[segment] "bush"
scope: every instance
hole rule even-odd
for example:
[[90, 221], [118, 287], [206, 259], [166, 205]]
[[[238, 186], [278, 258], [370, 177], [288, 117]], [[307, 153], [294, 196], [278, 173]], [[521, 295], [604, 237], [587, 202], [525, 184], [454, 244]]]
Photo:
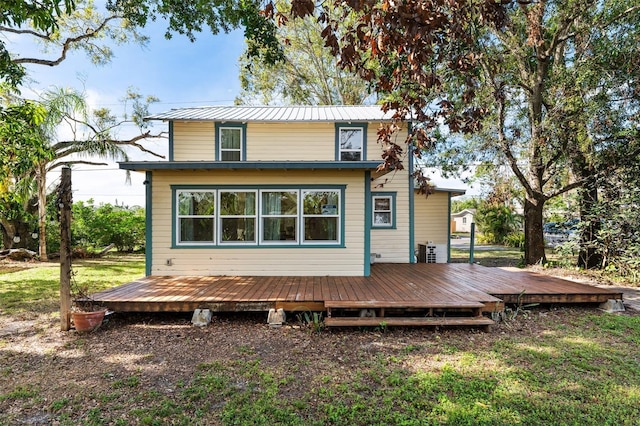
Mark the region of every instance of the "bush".
[[507, 235], [503, 240], [503, 244], [509, 247], [517, 248], [521, 250], [524, 250], [525, 237], [523, 232], [513, 232]]

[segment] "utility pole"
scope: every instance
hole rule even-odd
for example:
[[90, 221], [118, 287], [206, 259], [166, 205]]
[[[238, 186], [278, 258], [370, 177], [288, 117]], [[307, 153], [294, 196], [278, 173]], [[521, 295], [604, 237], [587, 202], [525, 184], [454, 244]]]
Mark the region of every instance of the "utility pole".
[[61, 331], [69, 331], [71, 327], [70, 321], [71, 299], [71, 209], [72, 204], [71, 169], [68, 167], [63, 167], [57, 200], [60, 216], [60, 309]]

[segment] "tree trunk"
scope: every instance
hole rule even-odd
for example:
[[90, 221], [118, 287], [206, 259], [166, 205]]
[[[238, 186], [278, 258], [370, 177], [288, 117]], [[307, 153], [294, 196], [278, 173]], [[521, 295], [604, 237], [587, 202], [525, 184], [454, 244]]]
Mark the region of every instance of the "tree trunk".
[[580, 216], [582, 223], [580, 230], [580, 249], [577, 263], [579, 267], [587, 269], [599, 268], [603, 266], [603, 254], [599, 251], [594, 243], [596, 240], [597, 234], [600, 229], [600, 218], [596, 215], [594, 210], [598, 201], [598, 191], [596, 179], [591, 176], [585, 183], [579, 194]]
[[46, 171], [44, 163], [38, 166], [37, 176], [38, 198], [38, 217], [39, 239], [39, 253], [40, 261], [44, 262], [48, 261], [47, 251], [46, 230]]
[[525, 252], [524, 259], [526, 264], [529, 265], [546, 262], [545, 248], [543, 230], [543, 209], [545, 200], [543, 196], [532, 198], [527, 196], [525, 199], [524, 209], [525, 225], [524, 234], [525, 232]]

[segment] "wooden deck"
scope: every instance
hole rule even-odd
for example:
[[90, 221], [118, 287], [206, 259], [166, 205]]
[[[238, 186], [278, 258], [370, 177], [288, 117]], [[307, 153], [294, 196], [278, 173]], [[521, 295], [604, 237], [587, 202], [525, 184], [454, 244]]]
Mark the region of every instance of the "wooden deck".
[[504, 303], [593, 303], [622, 298], [622, 293], [524, 271], [515, 272], [469, 264], [373, 264], [370, 277], [263, 277], [211, 276], [151, 276], [92, 295], [93, 300], [115, 311], [154, 312], [187, 312], [199, 308], [217, 311], [266, 311], [279, 308], [287, 310], [315, 310], [320, 311], [343, 308], [362, 309], [367, 307], [414, 310], [423, 309], [433, 310], [486, 312], [501, 311]]

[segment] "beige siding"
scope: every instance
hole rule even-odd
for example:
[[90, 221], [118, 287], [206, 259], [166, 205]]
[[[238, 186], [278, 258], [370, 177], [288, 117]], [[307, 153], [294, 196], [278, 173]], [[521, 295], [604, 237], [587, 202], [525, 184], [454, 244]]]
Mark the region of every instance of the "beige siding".
[[[360, 171], [342, 171], [338, 174], [333, 171], [310, 172], [256, 171], [234, 172], [233, 178], [225, 171], [187, 172], [156, 171], [153, 175], [152, 218], [153, 224], [152, 247], [152, 275], [288, 275], [292, 276], [309, 275], [333, 275], [354, 276], [363, 275], [364, 269], [364, 173]], [[265, 185], [269, 184], [292, 185], [314, 184], [341, 185], [346, 184], [344, 222], [345, 220], [345, 248], [232, 248], [172, 248], [172, 200], [171, 185], [230, 185]]]
[[[246, 131], [246, 161], [334, 161], [336, 156], [335, 123], [288, 123], [280, 122], [278, 123], [248, 123]], [[173, 125], [173, 157], [175, 161], [215, 161], [215, 124], [211, 122], [185, 122], [175, 121]], [[367, 127], [367, 160], [381, 160], [382, 146], [377, 143], [377, 131], [380, 124], [371, 122]]]
[[213, 122], [173, 122], [173, 157], [174, 161], [215, 161], [215, 128]]
[[376, 254], [375, 262], [388, 263], [410, 263], [412, 255], [409, 242], [410, 231], [409, 198], [409, 183], [408, 166], [403, 170], [389, 173], [373, 181], [371, 185], [371, 190], [372, 194], [379, 192], [396, 192], [396, 204], [395, 208], [396, 218], [396, 229], [371, 229], [371, 252]]
[[418, 244], [428, 244], [432, 243], [438, 247], [438, 263], [446, 262], [447, 249], [449, 240], [449, 193], [445, 192], [436, 192], [426, 197], [423, 195], [416, 194], [414, 198], [415, 225], [414, 230], [416, 249], [418, 249]]

